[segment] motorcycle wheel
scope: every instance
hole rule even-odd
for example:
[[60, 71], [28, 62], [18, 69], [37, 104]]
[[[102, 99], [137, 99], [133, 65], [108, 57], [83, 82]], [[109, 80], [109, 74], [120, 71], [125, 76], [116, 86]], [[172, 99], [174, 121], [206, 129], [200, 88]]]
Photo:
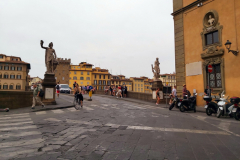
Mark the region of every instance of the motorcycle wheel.
[[179, 108], [179, 109], [181, 112], [185, 112], [185, 109], [183, 105], [182, 104]]
[[213, 115], [212, 114], [212, 109], [211, 108], [207, 108], [206, 110], [206, 114], [209, 116]]
[[173, 106], [174, 108], [174, 103], [173, 103], [169, 106], [169, 110], [172, 110]]
[[221, 118], [220, 117], [222, 114], [223, 112], [224, 111], [218, 108], [217, 114], [217, 118]]
[[240, 111], [238, 111], [234, 113], [234, 117], [236, 120], [240, 120]]

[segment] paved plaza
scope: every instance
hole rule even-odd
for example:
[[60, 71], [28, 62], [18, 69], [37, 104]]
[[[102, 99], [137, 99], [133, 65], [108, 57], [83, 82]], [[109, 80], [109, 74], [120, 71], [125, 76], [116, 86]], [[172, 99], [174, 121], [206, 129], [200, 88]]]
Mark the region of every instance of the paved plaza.
[[[214, 116], [209, 117], [204, 113], [199, 112], [195, 113], [191, 112], [182, 113], [176, 109], [170, 111], [163, 105], [157, 106], [153, 103], [144, 102], [140, 101], [132, 102], [125, 99], [116, 99], [115, 97], [94, 95], [92, 101], [88, 101], [84, 100], [84, 105], [83, 109], [77, 110], [71, 108], [31, 112], [26, 112], [26, 109], [18, 113], [0, 113], [0, 160], [10, 159], [37, 160], [84, 160], [86, 159], [93, 160], [175, 160], [179, 159], [186, 160], [205, 160], [210, 159], [223, 160], [227, 159], [231, 160], [240, 159], [240, 128], [239, 130], [240, 122], [229, 118], [221, 118], [219, 119]], [[72, 96], [61, 94], [60, 98], [70, 104], [74, 101]]]

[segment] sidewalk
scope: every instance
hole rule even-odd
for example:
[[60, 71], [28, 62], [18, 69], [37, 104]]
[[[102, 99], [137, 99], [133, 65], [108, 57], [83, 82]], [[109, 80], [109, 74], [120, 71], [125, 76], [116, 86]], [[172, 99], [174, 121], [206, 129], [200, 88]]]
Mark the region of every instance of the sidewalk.
[[[99, 94], [93, 94], [92, 99], [94, 102], [94, 97], [96, 96], [108, 98], [111, 98], [116, 100], [121, 100], [131, 102], [137, 103], [146, 104], [146, 105], [150, 103], [153, 104], [154, 104], [154, 103], [141, 100], [137, 99], [129, 98], [119, 98], [117, 99], [116, 96], [105, 95]], [[206, 112], [205, 109], [206, 108], [200, 107], [197, 106], [196, 109], [197, 112], [204, 112], [204, 113]], [[167, 104], [160, 104], [157, 106], [164, 108], [168, 108], [169, 106], [169, 104], [165, 105]], [[89, 96], [87, 95], [83, 95], [83, 96], [85, 99], [89, 99]]]
[[10, 109], [10, 111], [8, 112], [0, 112], [0, 115], [7, 115], [12, 114], [25, 113], [36, 112], [40, 111], [53, 110], [59, 109], [68, 108], [74, 107], [75, 106], [71, 103], [61, 98], [56, 98], [56, 101], [57, 105], [46, 105], [43, 109], [42, 106], [38, 105], [39, 106], [35, 106], [35, 109], [31, 109], [31, 106], [23, 108], [15, 109]]

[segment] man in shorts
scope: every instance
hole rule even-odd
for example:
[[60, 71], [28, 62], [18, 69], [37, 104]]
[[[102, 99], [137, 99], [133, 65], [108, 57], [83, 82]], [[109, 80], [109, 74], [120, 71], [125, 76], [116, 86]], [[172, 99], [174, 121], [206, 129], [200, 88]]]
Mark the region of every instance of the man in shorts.
[[57, 97], [59, 98], [60, 88], [59, 81], [56, 86]]
[[79, 106], [81, 102], [81, 107], [83, 107], [83, 97], [81, 91], [81, 89], [77, 83], [76, 82], [74, 90], [73, 95], [76, 96], [76, 100], [79, 104]]

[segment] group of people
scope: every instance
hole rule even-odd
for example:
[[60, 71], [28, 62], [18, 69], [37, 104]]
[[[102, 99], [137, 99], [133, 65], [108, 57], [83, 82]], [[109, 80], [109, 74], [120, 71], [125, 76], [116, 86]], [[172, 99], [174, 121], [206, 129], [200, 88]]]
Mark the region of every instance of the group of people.
[[105, 86], [104, 89], [105, 94], [108, 94], [112, 96], [116, 96], [116, 98], [120, 98], [118, 97], [122, 98], [125, 97], [126, 99], [127, 95], [127, 86], [125, 85], [115, 85], [117, 86], [113, 85], [107, 85], [109, 86]]
[[[94, 91], [96, 89], [94, 88], [93, 87], [89, 85], [85, 86], [81, 86], [77, 85], [79, 86], [81, 90], [81, 94], [88, 94], [90, 90], [91, 91]], [[76, 80], [73, 85], [73, 89], [74, 89], [77, 83], [76, 84]]]

